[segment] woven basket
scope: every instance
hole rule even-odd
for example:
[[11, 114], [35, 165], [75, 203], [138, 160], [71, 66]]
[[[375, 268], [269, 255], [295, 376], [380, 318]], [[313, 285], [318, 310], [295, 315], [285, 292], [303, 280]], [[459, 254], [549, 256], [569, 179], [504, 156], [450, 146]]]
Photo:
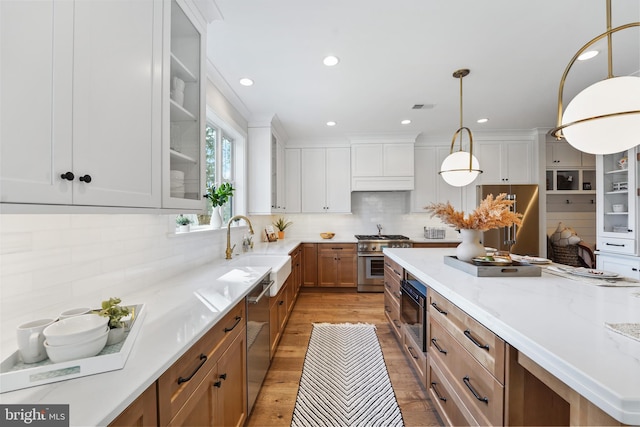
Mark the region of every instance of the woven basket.
[[581, 267], [582, 265], [580, 262], [578, 254], [578, 245], [559, 246], [552, 243], [553, 257], [553, 261], [557, 263], [563, 264], [576, 267]]

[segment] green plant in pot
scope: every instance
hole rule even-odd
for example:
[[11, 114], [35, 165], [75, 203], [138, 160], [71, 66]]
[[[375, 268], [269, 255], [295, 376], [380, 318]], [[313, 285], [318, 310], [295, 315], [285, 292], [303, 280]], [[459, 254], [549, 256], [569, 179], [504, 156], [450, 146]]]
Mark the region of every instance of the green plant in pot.
[[181, 232], [182, 231], [189, 231], [190, 225], [192, 223], [191, 219], [182, 215], [180, 215], [176, 217], [176, 223], [179, 227]]
[[120, 306], [121, 300], [120, 298], [111, 298], [108, 300], [102, 301], [99, 313], [100, 316], [108, 317], [109, 319], [108, 325], [110, 329], [109, 332], [109, 337], [106, 345], [111, 345], [119, 342], [124, 339], [125, 329], [125, 325], [122, 320], [125, 317], [132, 313], [127, 306]]
[[213, 210], [210, 223], [213, 228], [220, 228], [222, 225], [222, 217], [220, 211], [220, 207], [227, 203], [235, 190], [231, 183], [222, 183], [217, 188], [214, 184], [209, 188], [205, 196], [211, 203], [213, 207]]
[[272, 224], [279, 230], [278, 234], [278, 238], [280, 239], [284, 239], [284, 230], [291, 225], [292, 225], [292, 222], [282, 217], [280, 217]]

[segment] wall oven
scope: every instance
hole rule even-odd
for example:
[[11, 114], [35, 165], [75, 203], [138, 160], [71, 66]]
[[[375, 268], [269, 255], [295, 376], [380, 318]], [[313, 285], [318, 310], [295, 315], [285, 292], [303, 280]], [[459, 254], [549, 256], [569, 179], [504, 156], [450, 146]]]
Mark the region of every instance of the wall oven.
[[408, 237], [399, 235], [356, 235], [358, 242], [357, 257], [358, 255], [357, 272], [357, 278], [358, 284], [357, 288], [359, 292], [384, 292], [384, 257], [383, 250], [385, 247], [396, 248], [405, 248], [412, 247], [413, 244]]
[[401, 299], [400, 304], [401, 316], [401, 322], [404, 327], [418, 348], [425, 352], [427, 351], [426, 334], [426, 318], [427, 290], [426, 286], [409, 273], [407, 273], [401, 283]]

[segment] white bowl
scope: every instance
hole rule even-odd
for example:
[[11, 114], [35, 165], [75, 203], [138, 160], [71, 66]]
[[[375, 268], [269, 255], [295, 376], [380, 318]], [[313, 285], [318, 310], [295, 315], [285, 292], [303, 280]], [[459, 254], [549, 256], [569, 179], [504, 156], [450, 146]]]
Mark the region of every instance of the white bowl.
[[91, 313], [92, 309], [88, 307], [78, 307], [80, 308], [75, 308], [66, 310], [62, 312], [58, 315], [60, 320], [75, 316], [87, 314]]
[[85, 314], [60, 320], [48, 326], [43, 332], [46, 340], [50, 346], [62, 346], [85, 342], [95, 339], [98, 335], [102, 334], [110, 318], [94, 314]]
[[69, 345], [55, 346], [50, 345], [46, 340], [44, 343], [45, 349], [50, 360], [55, 363], [91, 357], [97, 355], [105, 347], [109, 333], [109, 328], [105, 327], [101, 334], [90, 340]]
[[623, 204], [613, 204], [612, 207], [613, 212], [624, 212], [625, 210], [625, 205]]

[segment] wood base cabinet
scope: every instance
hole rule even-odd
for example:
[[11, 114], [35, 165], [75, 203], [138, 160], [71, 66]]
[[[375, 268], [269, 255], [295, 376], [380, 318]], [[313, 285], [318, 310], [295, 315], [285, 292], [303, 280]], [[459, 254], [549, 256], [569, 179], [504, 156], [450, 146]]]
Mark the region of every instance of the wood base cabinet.
[[244, 300], [238, 304], [164, 373], [158, 380], [158, 403], [159, 425], [182, 426], [196, 426], [243, 425], [247, 415], [246, 362], [246, 325], [245, 304]]
[[158, 425], [157, 410], [157, 397], [156, 382], [154, 382], [131, 404], [115, 420], [108, 425], [111, 427], [130, 427], [134, 426], [139, 427], [155, 427]]
[[404, 270], [399, 264], [385, 256], [384, 263], [384, 305], [385, 315], [391, 326], [392, 330], [398, 339], [402, 341], [402, 335], [400, 315], [400, 299], [401, 295], [400, 290], [400, 283]]
[[325, 287], [357, 287], [357, 257], [355, 244], [327, 244], [323, 243], [318, 245], [318, 286]]
[[302, 275], [303, 287], [316, 287], [318, 278], [317, 271], [317, 244], [313, 243], [304, 243], [302, 246], [302, 256], [303, 262]]

